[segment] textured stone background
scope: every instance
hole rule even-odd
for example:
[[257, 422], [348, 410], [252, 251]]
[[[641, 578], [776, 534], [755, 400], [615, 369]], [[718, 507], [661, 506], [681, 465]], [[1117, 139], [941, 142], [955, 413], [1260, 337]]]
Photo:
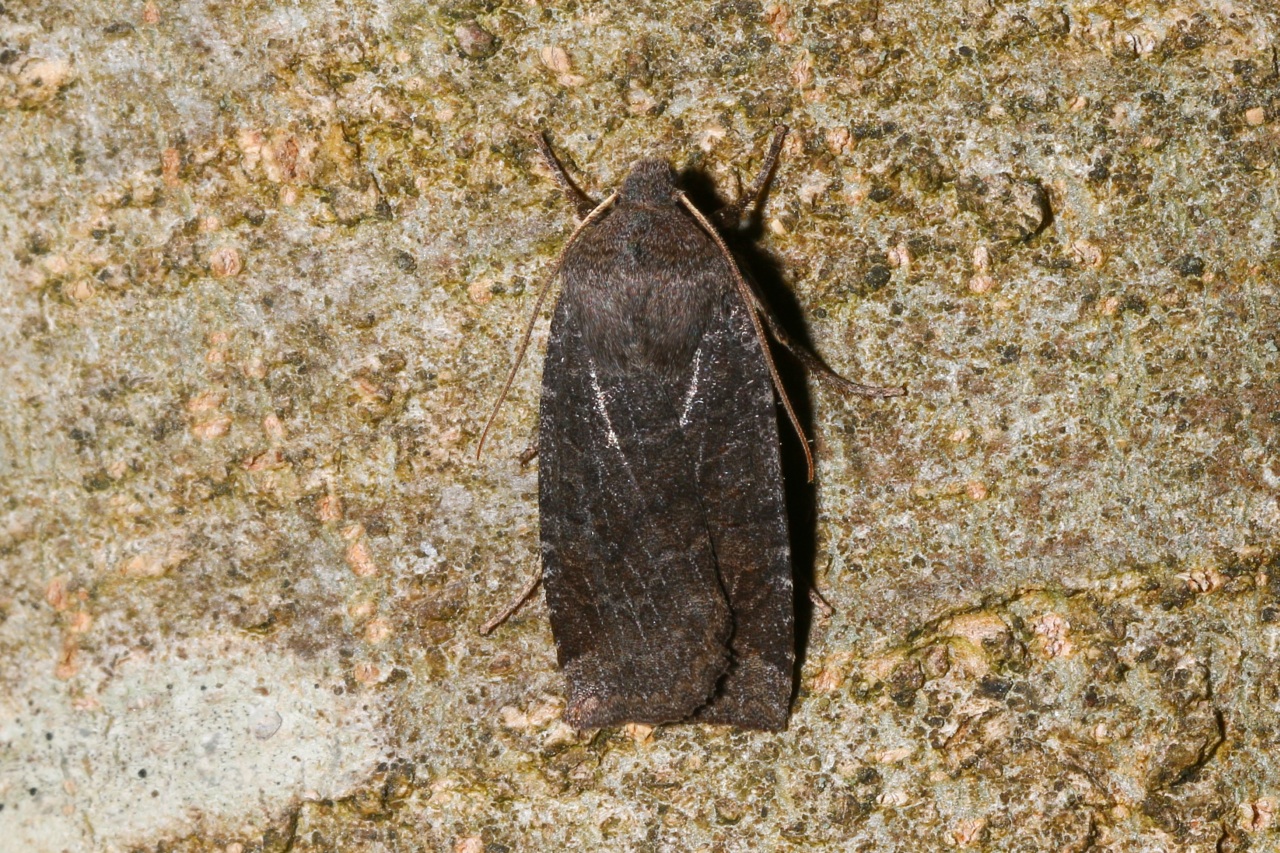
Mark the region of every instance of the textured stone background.
[[[0, 5], [0, 365], [0, 847], [17, 850], [671, 850], [991, 850], [1228, 851], [1280, 849], [1280, 388], [1280, 246], [1276, 238], [1280, 12], [1270, 0], [721, 2], [167, 2], [26, 2]], [[476, 632], [536, 568], [536, 471], [513, 460], [532, 435], [539, 357], [521, 372], [484, 458], [473, 450], [539, 283], [573, 223], [526, 135], [543, 126], [588, 190], [602, 195], [641, 154], [667, 154], [731, 197], [779, 121], [793, 128], [756, 245], [828, 362], [856, 380], [910, 385], [901, 401], [844, 400], [817, 386], [808, 399], [821, 467], [797, 535], [836, 614], [814, 621], [790, 731], [766, 736], [689, 725], [573, 736], [559, 721], [561, 683], [541, 602], [486, 639]]]

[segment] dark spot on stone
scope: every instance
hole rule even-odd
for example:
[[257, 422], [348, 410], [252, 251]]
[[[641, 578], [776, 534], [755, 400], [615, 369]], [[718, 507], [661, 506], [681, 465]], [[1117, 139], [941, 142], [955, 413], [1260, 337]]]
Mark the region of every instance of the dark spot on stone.
[[925, 684], [925, 679], [922, 669], [917, 661], [909, 660], [901, 663], [893, 670], [888, 679], [889, 694], [891, 699], [900, 706], [905, 707], [913, 704], [916, 692]]
[[38, 232], [28, 235], [26, 248], [31, 255], [40, 256], [47, 255], [50, 251], [51, 247], [50, 240], [47, 236]]
[[1183, 50], [1194, 50], [1204, 45], [1204, 39], [1199, 35], [1189, 32], [1180, 35], [1180, 45]]
[[1177, 259], [1173, 265], [1174, 270], [1184, 277], [1199, 277], [1203, 275], [1205, 271], [1205, 266], [1203, 261], [1199, 257], [1188, 254]]
[[880, 264], [874, 264], [868, 271], [865, 277], [866, 284], [869, 291], [873, 291], [878, 290], [886, 285], [891, 279], [892, 275], [891, 271], [886, 265]]
[[1120, 307], [1122, 311], [1145, 315], [1148, 310], [1148, 303], [1142, 298], [1135, 295], [1128, 295], [1122, 302]]
[[[1252, 78], [1257, 72], [1257, 66], [1250, 60], [1235, 60], [1232, 65], [1232, 70], [1234, 74], [1248, 80]], [[3, 61], [3, 54], [0, 54], [0, 61]]]
[[415, 271], [417, 267], [417, 262], [413, 255], [405, 251], [401, 250], [396, 252], [394, 262], [398, 269], [406, 273], [411, 273]]
[[982, 695], [992, 698], [1004, 698], [1009, 692], [1012, 686], [1010, 681], [992, 676], [988, 676], [983, 678], [979, 686], [978, 692]]
[[84, 477], [83, 484], [85, 490], [91, 492], [96, 492], [103, 491], [111, 487], [113, 481], [107, 473], [103, 471], [99, 471]]

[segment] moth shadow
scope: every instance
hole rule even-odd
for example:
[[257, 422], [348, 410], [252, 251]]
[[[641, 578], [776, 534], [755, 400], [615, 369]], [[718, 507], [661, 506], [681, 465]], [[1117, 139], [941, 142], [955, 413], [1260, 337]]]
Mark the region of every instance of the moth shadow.
[[[778, 411], [781, 459], [791, 544], [795, 590], [796, 639], [795, 685], [799, 685], [799, 674], [806, 656], [814, 613], [809, 591], [815, 588], [816, 538], [816, 493], [809, 476], [804, 447], [780, 405]], [[753, 216], [743, 229], [721, 231], [741, 270], [760, 296], [778, 324], [794, 343], [814, 352], [800, 304], [786, 284], [779, 259], [760, 245], [763, 226], [759, 216]], [[804, 367], [783, 347], [774, 343], [770, 349], [789, 400], [806, 435], [813, 436], [814, 424], [812, 407]], [[691, 200], [704, 212], [714, 212], [726, 204], [708, 176], [695, 165], [680, 171], [679, 182]]]

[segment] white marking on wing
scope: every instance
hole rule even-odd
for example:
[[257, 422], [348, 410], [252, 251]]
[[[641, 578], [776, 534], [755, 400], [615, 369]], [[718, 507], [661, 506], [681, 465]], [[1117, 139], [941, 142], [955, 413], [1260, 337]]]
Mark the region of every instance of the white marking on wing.
[[611, 422], [607, 407], [607, 400], [600, 385], [593, 365], [588, 369], [596, 406], [604, 421], [610, 446], [620, 450], [620, 442]]
[[[588, 360], [588, 370], [592, 393], [596, 407], [605, 424], [608, 444], [620, 452], [621, 462], [626, 477], [635, 491], [639, 492], [639, 486], [625, 453], [621, 452], [620, 442], [612, 424], [608, 411], [608, 400], [601, 386], [593, 363]], [[636, 602], [629, 597], [625, 597], [620, 605], [635, 626], [640, 636], [648, 637], [650, 632], [646, 627], [648, 620], [642, 618]], [[655, 556], [651, 551], [646, 537], [641, 537], [638, 544], [644, 554], [649, 566], [657, 565]], [[630, 653], [630, 650], [619, 650], [609, 642], [608, 656], [615, 660]], [[641, 579], [644, 584], [645, 600], [653, 607], [650, 594], [649, 580], [645, 574], [641, 574]], [[592, 589], [592, 600], [600, 601], [600, 595], [594, 591], [594, 585], [589, 575], [588, 584]]]
[[681, 415], [679, 419], [679, 424], [682, 428], [687, 426], [689, 416], [697, 393], [699, 381], [699, 372], [701, 356], [701, 347], [695, 353], [692, 370], [692, 377], [686, 393]]

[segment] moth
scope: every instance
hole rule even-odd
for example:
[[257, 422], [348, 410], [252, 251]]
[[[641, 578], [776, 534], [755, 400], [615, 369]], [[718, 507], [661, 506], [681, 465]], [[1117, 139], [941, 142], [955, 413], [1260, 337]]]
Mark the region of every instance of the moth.
[[[689, 200], [670, 165], [661, 159], [638, 160], [618, 190], [597, 204], [578, 189], [541, 136], [538, 149], [581, 218], [550, 277], [561, 279], [543, 371], [538, 438], [541, 575], [560, 664], [568, 685], [566, 721], [578, 730], [629, 722], [654, 724], [690, 720], [762, 730], [786, 729], [794, 686], [795, 634], [793, 572], [779, 448], [778, 401], [801, 438], [812, 478], [812, 457], [772, 360], [764, 326], [789, 345], [731, 256], [719, 229], [736, 227], [758, 207], [781, 150], [786, 128], [778, 128], [758, 178], [740, 199], [708, 217]], [[870, 396], [896, 396], [905, 390], [864, 386], [838, 380], [848, 390]], [[500, 401], [509, 388], [532, 331], [531, 320]], [[538, 579], [487, 629], [505, 618], [534, 590]], [[805, 351], [796, 351], [808, 365], [818, 361]]]

